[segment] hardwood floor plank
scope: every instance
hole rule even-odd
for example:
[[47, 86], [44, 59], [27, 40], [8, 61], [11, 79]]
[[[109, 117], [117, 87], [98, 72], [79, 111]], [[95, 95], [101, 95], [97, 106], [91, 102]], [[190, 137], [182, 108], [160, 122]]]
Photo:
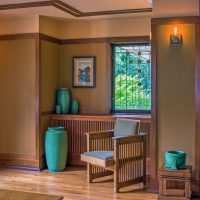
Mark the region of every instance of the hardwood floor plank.
[[28, 199], [35, 200], [61, 200], [64, 198], [57, 196], [45, 194], [32, 193], [19, 191], [12, 190], [8, 190], [0, 189], [0, 200], [12, 200], [10, 199], [17, 200], [30, 200]]
[[157, 200], [157, 194], [148, 193], [143, 189], [141, 185], [130, 186], [122, 190], [122, 192], [117, 194], [113, 192], [113, 177], [111, 176], [99, 179], [94, 183], [87, 183], [87, 177], [85, 168], [75, 168], [69, 167], [63, 172], [53, 173], [46, 170], [39, 172], [28, 171], [11, 169], [0, 169], [0, 189], [10, 189], [19, 191], [41, 193], [62, 196], [64, 196], [64, 200], [127, 200]]

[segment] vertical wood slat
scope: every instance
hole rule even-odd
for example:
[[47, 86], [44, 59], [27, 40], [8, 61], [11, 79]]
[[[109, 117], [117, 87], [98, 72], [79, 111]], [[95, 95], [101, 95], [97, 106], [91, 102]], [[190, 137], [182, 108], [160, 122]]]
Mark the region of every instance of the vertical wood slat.
[[[145, 149], [143, 149], [145, 144], [143, 142], [145, 141], [140, 141], [138, 142], [122, 144], [119, 144], [118, 161], [118, 165], [119, 171], [118, 178], [119, 184], [129, 183], [132, 180], [144, 177], [145, 172], [143, 171], [146, 169], [144, 165], [146, 163], [142, 160], [145, 156]], [[145, 183], [145, 179], [143, 182]]]

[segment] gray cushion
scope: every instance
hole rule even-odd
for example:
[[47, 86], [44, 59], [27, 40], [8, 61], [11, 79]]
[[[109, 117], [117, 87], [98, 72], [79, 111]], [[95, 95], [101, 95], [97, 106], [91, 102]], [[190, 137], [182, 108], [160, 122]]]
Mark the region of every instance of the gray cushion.
[[140, 123], [141, 122], [137, 120], [125, 119], [119, 119], [119, 117], [116, 121], [114, 129], [114, 135], [117, 136], [123, 136], [134, 135], [139, 133]]
[[115, 158], [114, 157], [114, 152], [112, 151], [89, 151], [91, 152], [87, 152], [83, 153], [83, 155], [93, 157], [99, 159], [106, 160]]

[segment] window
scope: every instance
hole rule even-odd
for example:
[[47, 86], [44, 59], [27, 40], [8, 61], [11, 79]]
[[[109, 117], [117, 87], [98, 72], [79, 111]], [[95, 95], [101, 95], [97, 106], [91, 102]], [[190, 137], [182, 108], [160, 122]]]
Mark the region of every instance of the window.
[[121, 113], [119, 112], [125, 113], [129, 112], [136, 113], [146, 113], [150, 112], [151, 108], [151, 65], [150, 61], [151, 53], [151, 46], [148, 44], [116, 44], [112, 46], [113, 54], [113, 76], [112, 80], [113, 84], [112, 91], [112, 111], [116, 113]]

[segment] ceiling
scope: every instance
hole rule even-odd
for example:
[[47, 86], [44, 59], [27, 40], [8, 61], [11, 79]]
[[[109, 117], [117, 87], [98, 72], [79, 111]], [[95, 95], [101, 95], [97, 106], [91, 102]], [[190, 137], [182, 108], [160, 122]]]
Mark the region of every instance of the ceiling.
[[103, 19], [127, 17], [132, 17], [151, 16], [152, 6], [151, 0], [0, 0], [0, 17], [21, 16], [28, 16], [39, 15], [59, 18], [66, 19], [96, 19], [103, 18]]

